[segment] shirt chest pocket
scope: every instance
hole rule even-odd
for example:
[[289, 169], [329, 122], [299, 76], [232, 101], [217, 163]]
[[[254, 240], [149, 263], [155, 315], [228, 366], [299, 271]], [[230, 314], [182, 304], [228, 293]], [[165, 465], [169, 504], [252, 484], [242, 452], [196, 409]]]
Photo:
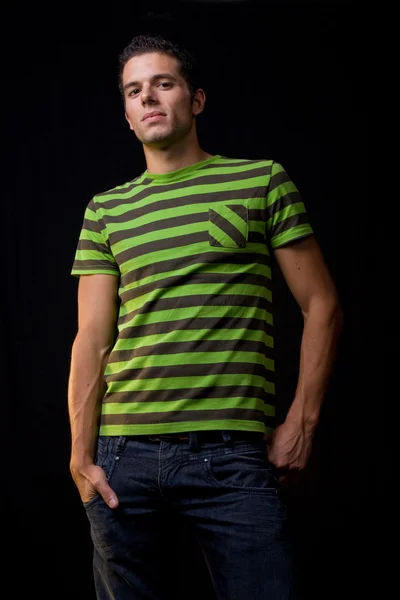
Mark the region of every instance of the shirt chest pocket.
[[229, 248], [242, 248], [246, 247], [248, 239], [248, 211], [247, 204], [233, 204], [217, 203], [209, 208], [209, 244], [213, 246]]

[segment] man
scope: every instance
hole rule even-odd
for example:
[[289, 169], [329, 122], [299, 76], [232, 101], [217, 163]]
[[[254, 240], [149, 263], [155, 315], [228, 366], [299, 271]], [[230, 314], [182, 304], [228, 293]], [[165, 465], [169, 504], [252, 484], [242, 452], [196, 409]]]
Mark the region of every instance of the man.
[[[186, 520], [199, 542], [218, 598], [233, 600], [289, 599], [292, 575], [290, 546], [285, 531], [285, 509], [277, 490], [305, 468], [333, 363], [341, 320], [338, 297], [297, 189], [281, 165], [271, 160], [233, 159], [204, 152], [197, 141], [196, 118], [204, 109], [205, 93], [192, 78], [193, 61], [185, 51], [158, 36], [137, 36], [120, 56], [120, 85], [128, 125], [143, 145], [147, 170], [132, 181], [95, 196], [87, 206], [72, 273], [80, 277], [78, 292], [78, 331], [73, 345], [69, 386], [69, 409], [72, 437], [71, 472], [88, 515], [94, 547], [94, 579], [99, 599], [160, 599], [163, 592], [157, 566], [162, 559], [160, 527], [169, 510]], [[275, 258], [304, 316], [298, 387], [284, 422], [275, 427], [273, 308], [271, 293], [271, 261]]]

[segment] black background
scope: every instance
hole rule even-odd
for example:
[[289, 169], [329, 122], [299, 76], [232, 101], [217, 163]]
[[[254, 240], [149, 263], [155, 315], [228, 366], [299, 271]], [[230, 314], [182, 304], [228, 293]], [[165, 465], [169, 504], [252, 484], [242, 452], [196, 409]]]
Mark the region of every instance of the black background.
[[[309, 468], [302, 483], [289, 495], [288, 506], [296, 540], [296, 562], [306, 599], [355, 598], [376, 588], [383, 559], [380, 537], [384, 508], [379, 457], [375, 451], [381, 423], [377, 409], [376, 373], [371, 355], [371, 281], [366, 254], [375, 237], [366, 199], [369, 192], [367, 105], [364, 84], [370, 40], [366, 5], [347, 2], [209, 2], [97, 5], [8, 6], [2, 17], [3, 137], [5, 180], [2, 197], [3, 271], [1, 301], [1, 394], [3, 457], [6, 470], [2, 512], [8, 576], [14, 589], [8, 597], [58, 597], [93, 598], [90, 539], [87, 520], [69, 473], [70, 440], [66, 397], [70, 355], [77, 324], [77, 280], [70, 273], [85, 207], [93, 195], [138, 176], [146, 167], [142, 147], [126, 123], [117, 86], [117, 55], [139, 30], [138, 15], [149, 9], [168, 9], [180, 19], [182, 31], [200, 60], [207, 100], [204, 113], [198, 118], [199, 141], [205, 152], [238, 158], [272, 158], [282, 163], [300, 190], [329, 267], [337, 284], [346, 321]], [[277, 317], [279, 415], [283, 418], [296, 384], [301, 316], [278, 273], [275, 299], [281, 308]], [[214, 598], [204, 564], [186, 531], [174, 523], [170, 532], [173, 597]], [[180, 549], [186, 541], [190, 551]]]

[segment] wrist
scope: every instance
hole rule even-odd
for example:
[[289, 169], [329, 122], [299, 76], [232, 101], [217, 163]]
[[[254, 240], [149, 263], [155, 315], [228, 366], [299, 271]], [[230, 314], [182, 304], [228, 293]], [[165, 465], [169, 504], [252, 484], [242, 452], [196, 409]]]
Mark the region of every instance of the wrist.
[[72, 454], [69, 465], [70, 472], [74, 475], [84, 472], [88, 467], [94, 464], [94, 460], [89, 454], [81, 455]]
[[290, 408], [287, 415], [286, 419], [292, 423], [301, 424], [303, 428], [312, 431], [317, 427], [319, 421], [320, 413], [320, 406], [314, 407], [308, 407], [303, 403], [299, 402], [295, 399]]
[[70, 458], [70, 464], [75, 465], [83, 466], [87, 464], [92, 464], [94, 461], [94, 456], [95, 452], [92, 446], [77, 444], [72, 446]]

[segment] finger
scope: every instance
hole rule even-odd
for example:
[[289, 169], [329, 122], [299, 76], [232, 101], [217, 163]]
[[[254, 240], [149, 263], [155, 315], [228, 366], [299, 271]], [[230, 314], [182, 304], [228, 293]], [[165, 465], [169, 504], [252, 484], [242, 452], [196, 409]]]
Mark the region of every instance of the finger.
[[293, 471], [291, 475], [291, 485], [297, 485], [301, 479], [302, 475], [302, 472], [300, 471]]
[[276, 462], [274, 449], [270, 446], [267, 445], [265, 450], [268, 461], [275, 466], [276, 469], [277, 467]]
[[95, 486], [98, 492], [102, 497], [106, 503], [110, 508], [116, 508], [119, 503], [118, 497], [109, 485], [106, 479], [105, 475], [99, 478], [96, 482]]
[[298, 483], [301, 478], [301, 472], [297, 470], [293, 469], [280, 474], [279, 479], [279, 484], [287, 488], [292, 487], [294, 487]]
[[78, 487], [82, 502], [85, 503], [90, 502], [94, 497], [98, 495], [97, 489], [95, 488], [90, 484], [89, 485], [86, 481], [84, 491]]
[[290, 483], [290, 477], [289, 473], [286, 473], [279, 476], [278, 479], [280, 486], [284, 487], [285, 488], [289, 487]]
[[100, 490], [99, 491], [102, 496], [104, 500], [110, 508], [115, 508], [119, 505], [119, 501], [115, 493], [109, 485], [107, 484]]

